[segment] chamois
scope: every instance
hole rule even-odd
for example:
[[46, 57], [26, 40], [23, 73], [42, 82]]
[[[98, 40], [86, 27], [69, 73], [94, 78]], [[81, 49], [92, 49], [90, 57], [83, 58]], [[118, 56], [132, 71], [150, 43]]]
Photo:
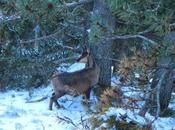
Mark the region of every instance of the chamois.
[[54, 90], [50, 99], [49, 109], [52, 110], [52, 106], [54, 102], [56, 106], [58, 109], [60, 106], [58, 102], [57, 103], [57, 99], [65, 95], [66, 94], [73, 96], [77, 96], [82, 94], [86, 94], [87, 98], [89, 98], [90, 88], [98, 83], [99, 79], [100, 69], [94, 60], [94, 59], [89, 49], [85, 49], [87, 50], [83, 52], [79, 59], [77, 59], [77, 61], [82, 62], [86, 62], [86, 66], [84, 69], [77, 71], [73, 72], [55, 73], [52, 77], [52, 82]]

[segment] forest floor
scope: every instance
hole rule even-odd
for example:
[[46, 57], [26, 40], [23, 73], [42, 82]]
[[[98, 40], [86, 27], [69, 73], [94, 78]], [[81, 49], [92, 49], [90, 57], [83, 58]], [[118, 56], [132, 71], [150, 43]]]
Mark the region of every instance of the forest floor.
[[[8, 92], [0, 94], [0, 130], [71, 130], [80, 127], [81, 119], [87, 117], [87, 113], [86, 112], [81, 104], [81, 96], [73, 98], [72, 97], [67, 95], [60, 99], [59, 98], [59, 103], [65, 107], [64, 109], [62, 108], [58, 110], [53, 105], [53, 109], [51, 112], [48, 108], [49, 101], [49, 97], [45, 100], [38, 102], [28, 103], [29, 95], [30, 94], [26, 91], [8, 91]], [[47, 88], [41, 88], [36, 90], [32, 95], [32, 100], [36, 100], [46, 96], [51, 90], [48, 86]]]
[[[91, 116], [91, 113], [86, 106], [82, 105], [82, 96], [73, 97], [66, 95], [59, 99], [59, 103], [65, 108], [57, 109], [53, 106], [53, 110], [51, 112], [48, 108], [49, 102], [49, 98], [52, 92], [52, 86], [39, 88], [34, 90], [29, 95], [29, 91], [22, 91], [10, 90], [6, 92], [0, 93], [0, 130], [80, 130], [78, 129], [84, 130], [88, 130], [89, 126], [87, 119]], [[153, 122], [154, 130], [175, 130], [175, 118], [169, 117], [164, 118], [159, 118]], [[119, 108], [110, 108], [103, 116], [104, 119], [106, 115], [107, 117], [113, 114], [117, 115], [118, 114], [124, 114], [126, 113], [134, 120], [141, 123], [141, 124], [145, 122], [146, 119], [134, 114], [130, 110], [126, 110]], [[77, 65], [73, 65], [70, 71], [77, 69], [79, 69], [83, 66], [78, 67]], [[46, 99], [39, 102], [32, 102], [43, 97], [47, 97]], [[155, 118], [150, 115], [146, 114], [147, 119], [152, 120]], [[170, 104], [170, 107], [175, 110], [175, 102]], [[95, 104], [96, 100], [92, 93], [91, 98]]]

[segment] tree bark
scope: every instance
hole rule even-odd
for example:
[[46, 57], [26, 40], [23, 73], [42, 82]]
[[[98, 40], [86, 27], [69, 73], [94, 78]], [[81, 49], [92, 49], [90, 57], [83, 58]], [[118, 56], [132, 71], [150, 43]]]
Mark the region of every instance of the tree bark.
[[[160, 93], [159, 97], [160, 111], [159, 116], [163, 116], [165, 113], [168, 107], [170, 101], [173, 88], [174, 86], [175, 88], [175, 57], [174, 51], [171, 52], [172, 47], [174, 43], [173, 42], [175, 41], [174, 36], [175, 36], [175, 32], [172, 32], [165, 37], [165, 42], [167, 43], [164, 51], [166, 52], [165, 56], [162, 56], [160, 59], [159, 66], [163, 66], [159, 68], [158, 68], [155, 74], [152, 82], [151, 87], [153, 90], [153, 94], [151, 94], [149, 95], [149, 99], [147, 100], [146, 101], [144, 106], [140, 112], [140, 116], [144, 116], [146, 112], [150, 109], [150, 112], [155, 116], [158, 109], [156, 93], [156, 88], [160, 85]], [[166, 74], [165, 75], [163, 78], [163, 79], [160, 79], [160, 78], [162, 74]], [[161, 83], [162, 84], [158, 84], [160, 83], [160, 80], [162, 80]]]
[[[112, 56], [112, 40], [104, 40], [104, 38], [99, 38], [97, 42], [92, 44], [93, 48], [92, 46], [93, 53], [96, 59], [96, 61], [99, 66], [101, 70], [99, 82], [100, 85], [105, 86], [110, 86], [111, 82], [111, 70], [112, 62], [111, 60], [107, 60], [105, 59], [110, 59]], [[110, 36], [115, 26], [115, 18], [110, 10], [108, 6], [105, 2], [105, 0], [94, 0], [94, 4], [93, 13], [92, 17], [98, 17], [98, 21], [97, 19], [96, 23], [92, 23], [97, 25], [95, 26], [100, 26], [103, 28], [100, 28], [101, 37], [108, 36]]]
[[[173, 86], [173, 77], [175, 70], [175, 69], [167, 68], [169, 69], [163, 68], [159, 69], [158, 69], [156, 73], [152, 83], [151, 88], [157, 90], [154, 88], [157, 88], [159, 83], [161, 79], [160, 78], [163, 73], [165, 73], [165, 75], [161, 82], [163, 82], [160, 85], [160, 92], [159, 99], [160, 107], [160, 111], [159, 115], [163, 115], [166, 110], [167, 110], [171, 97], [172, 90]], [[156, 114], [158, 106], [157, 105], [156, 90], [155, 93], [153, 93], [152, 106], [156, 106], [155, 107], [151, 107], [150, 112], [154, 115]], [[169, 62], [167, 63], [172, 63], [170, 62]]]
[[[149, 95], [148, 99], [145, 102], [145, 104], [139, 113], [141, 116], [145, 116], [146, 112], [149, 110], [152, 115], [156, 115], [158, 109], [161, 109], [158, 111], [160, 111], [158, 115], [156, 116], [163, 116], [167, 109], [171, 98], [171, 94], [174, 86], [174, 78], [173, 78], [175, 75], [175, 69], [173, 69], [169, 66], [166, 68], [161, 68], [157, 69], [156, 73], [155, 73], [151, 86], [152, 91], [153, 89], [153, 93]], [[164, 57], [161, 61], [160, 65], [164, 64], [166, 67], [165, 63], [171, 64], [173, 62], [169, 60], [168, 61], [166, 60], [171, 58], [166, 58]], [[158, 86], [160, 87], [159, 100], [157, 98], [157, 94], [156, 96], [158, 89], [157, 91]], [[161, 78], [164, 73], [164, 75], [162, 79], [161, 80], [160, 76]], [[159, 104], [160, 106], [156, 105]], [[160, 103], [157, 103], [158, 102]], [[158, 108], [159, 107], [161, 108]]]

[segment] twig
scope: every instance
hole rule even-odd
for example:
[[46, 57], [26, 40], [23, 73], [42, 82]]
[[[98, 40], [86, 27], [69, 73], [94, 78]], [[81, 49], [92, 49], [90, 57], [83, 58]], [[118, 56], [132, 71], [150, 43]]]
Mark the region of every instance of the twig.
[[43, 123], [41, 121], [42, 130], [45, 130], [45, 127]]
[[82, 125], [85, 130], [90, 130], [90, 128], [85, 121], [87, 121], [87, 119], [83, 119], [83, 116], [81, 114], [81, 118], [80, 122], [81, 120], [80, 125]]

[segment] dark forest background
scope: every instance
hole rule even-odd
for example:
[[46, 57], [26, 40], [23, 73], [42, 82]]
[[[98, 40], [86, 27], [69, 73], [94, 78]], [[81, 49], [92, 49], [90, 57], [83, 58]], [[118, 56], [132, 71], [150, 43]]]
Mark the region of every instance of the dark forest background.
[[[0, 90], [3, 91], [9, 89], [29, 89], [36, 88], [42, 85], [47, 85], [52, 74], [61, 63], [74, 63], [77, 56], [82, 53], [82, 48], [86, 46], [90, 47], [101, 69], [99, 85], [103, 88], [110, 88], [111, 80], [111, 66], [114, 66], [113, 75], [119, 76], [120, 80], [123, 85], [131, 85], [136, 86], [144, 92], [151, 91], [144, 100], [145, 104], [140, 110], [140, 115], [144, 116], [148, 109], [155, 115], [159, 107], [159, 115], [168, 114], [166, 113], [174, 87], [175, 79], [175, 9], [174, 11], [175, 3], [173, 0], [101, 0], [0, 0]], [[109, 89], [106, 93], [112, 93]]]

